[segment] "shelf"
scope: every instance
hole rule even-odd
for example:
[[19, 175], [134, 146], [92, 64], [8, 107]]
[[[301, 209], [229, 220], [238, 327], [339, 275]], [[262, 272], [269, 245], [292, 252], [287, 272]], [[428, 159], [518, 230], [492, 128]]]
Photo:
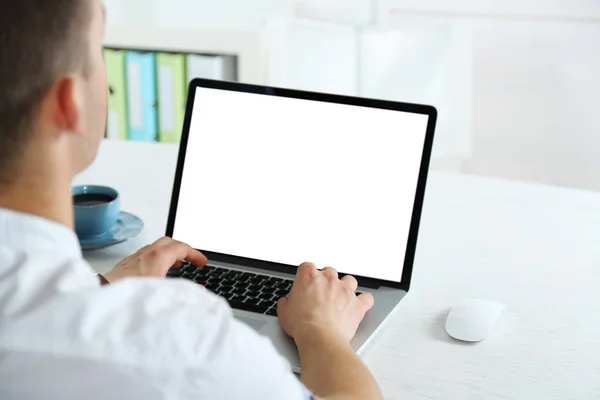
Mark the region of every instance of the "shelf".
[[175, 52], [217, 55], [232, 55], [237, 56], [238, 64], [238, 77], [241, 82], [257, 84], [263, 84], [266, 80], [266, 48], [263, 38], [263, 33], [259, 30], [190, 30], [134, 28], [129, 28], [118, 26], [109, 26], [103, 44], [107, 47], [135, 49], [141, 50]]

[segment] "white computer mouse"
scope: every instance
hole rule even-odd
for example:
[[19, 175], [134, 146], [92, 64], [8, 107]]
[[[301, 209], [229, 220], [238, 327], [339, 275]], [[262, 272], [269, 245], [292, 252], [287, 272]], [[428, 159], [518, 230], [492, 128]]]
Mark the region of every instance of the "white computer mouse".
[[446, 331], [452, 337], [459, 340], [469, 342], [478, 342], [486, 339], [491, 333], [505, 307], [503, 304], [483, 299], [463, 299], [456, 303], [448, 315], [446, 322]]

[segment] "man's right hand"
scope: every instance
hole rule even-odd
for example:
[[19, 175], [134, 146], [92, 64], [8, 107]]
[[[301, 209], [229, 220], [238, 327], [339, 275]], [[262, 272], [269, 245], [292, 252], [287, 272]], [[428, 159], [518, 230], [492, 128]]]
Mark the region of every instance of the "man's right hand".
[[356, 297], [357, 282], [355, 278], [348, 275], [339, 280], [337, 270], [329, 267], [320, 271], [311, 263], [304, 263], [299, 268], [289, 297], [281, 299], [278, 304], [278, 314], [280, 322], [285, 330], [296, 342], [301, 341], [306, 335], [319, 334], [332, 334], [339, 337], [348, 342], [353, 338], [360, 323], [368, 310], [372, 308], [374, 304], [373, 296], [367, 292]]

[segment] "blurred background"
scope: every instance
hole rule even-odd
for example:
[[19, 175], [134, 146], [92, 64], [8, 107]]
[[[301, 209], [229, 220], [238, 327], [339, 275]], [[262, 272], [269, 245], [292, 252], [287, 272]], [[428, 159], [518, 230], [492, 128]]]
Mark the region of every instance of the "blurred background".
[[108, 17], [105, 45], [111, 95], [107, 140], [138, 140], [177, 143], [188, 81], [195, 76], [359, 96], [432, 104], [438, 109], [439, 117], [431, 169], [457, 172], [596, 191], [600, 191], [600, 13], [600, 0], [379, 0], [104, 0]]

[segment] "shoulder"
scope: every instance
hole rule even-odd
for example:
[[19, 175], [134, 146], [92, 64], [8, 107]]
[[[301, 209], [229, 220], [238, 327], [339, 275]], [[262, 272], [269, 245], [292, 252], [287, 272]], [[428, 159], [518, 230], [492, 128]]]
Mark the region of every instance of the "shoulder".
[[119, 358], [121, 362], [132, 362], [155, 369], [194, 368], [209, 361], [204, 355], [206, 349], [217, 346], [221, 335], [231, 334], [232, 330], [239, 330], [239, 326], [235, 323], [231, 310], [225, 301], [191, 282], [148, 278], [127, 279], [116, 284], [103, 287], [90, 296], [85, 296], [78, 318], [86, 321], [88, 338], [93, 338], [97, 351], [115, 358]]
[[87, 286], [78, 290], [56, 291], [41, 303], [31, 304], [27, 312], [12, 320], [9, 329], [0, 334], [2, 346], [9, 351], [43, 354], [61, 358], [93, 362], [97, 366], [113, 369], [119, 367], [161, 377], [160, 384], [178, 388], [191, 394], [210, 393], [215, 398], [242, 398], [246, 392], [265, 398], [303, 399], [298, 381], [292, 373], [288, 362], [277, 353], [270, 341], [236, 319], [225, 301], [190, 282], [173, 280], [141, 278], [125, 280], [116, 284], [102, 287]]
[[35, 344], [37, 352], [49, 351], [65, 357], [86, 358], [96, 362], [107, 362], [163, 370], [175, 364], [180, 368], [191, 367], [204, 361], [199, 356], [206, 346], [212, 346], [219, 340], [215, 333], [219, 328], [221, 333], [240, 329], [233, 321], [232, 312], [224, 300], [189, 282], [149, 278], [127, 279], [112, 285], [99, 287], [96, 277], [90, 275], [79, 289], [63, 280], [57, 280], [56, 286], [49, 280], [36, 290], [40, 295], [30, 297], [28, 304], [19, 304], [19, 312], [9, 318], [8, 329], [2, 333], [4, 343], [9, 343], [12, 349], [28, 350]]

